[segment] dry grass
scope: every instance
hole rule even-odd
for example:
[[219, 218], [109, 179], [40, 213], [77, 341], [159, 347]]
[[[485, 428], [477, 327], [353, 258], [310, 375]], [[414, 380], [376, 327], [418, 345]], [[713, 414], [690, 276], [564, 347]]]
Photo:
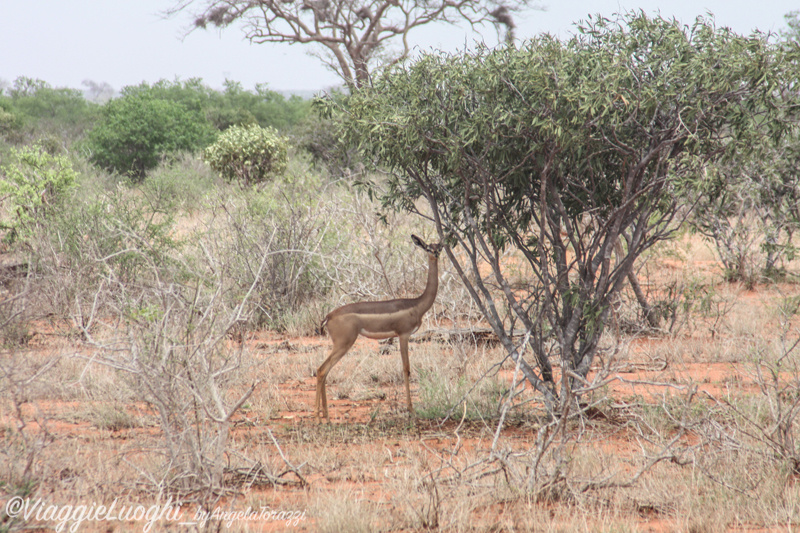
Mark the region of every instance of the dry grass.
[[[724, 531], [741, 526], [780, 527], [800, 521], [800, 487], [785, 466], [765, 453], [756, 442], [739, 435], [737, 443], [713, 431], [734, 424], [718, 405], [659, 387], [654, 396], [638, 397], [609, 390], [602, 417], [571, 422], [543, 455], [536, 452], [537, 436], [544, 421], [521, 410], [492, 448], [496, 419], [473, 417], [461, 421], [461, 410], [442, 425], [439, 418], [410, 422], [404, 413], [399, 359], [395, 347], [383, 355], [377, 343], [359, 343], [332, 375], [332, 425], [318, 425], [310, 419], [314, 383], [312, 370], [328, 351], [322, 338], [291, 343], [292, 349], [281, 348], [282, 339], [262, 338], [251, 355], [263, 362], [249, 370], [264, 380], [239, 417], [231, 439], [232, 465], [240, 456], [259, 463], [275, 476], [286, 470], [281, 451], [311, 485], [295, 488], [240, 484], [241, 494], [221, 501], [233, 509], [250, 506], [305, 510], [306, 518], [296, 528], [317, 531], [357, 531], [438, 529], [448, 531], [518, 530], [569, 531], [638, 531], [648, 526], [685, 531]], [[44, 420], [52, 439], [37, 453], [34, 494], [45, 491], [53, 502], [64, 505], [87, 497], [106, 502], [121, 495], [133, 501], [149, 501], [156, 496], [136, 481], [157, 466], [158, 428], [147, 409], [109, 393], [115, 381], [121, 391], [126, 390], [124, 379], [82, 359], [62, 355], [57, 366], [44, 375], [23, 403], [31, 437], [33, 420]], [[501, 355], [499, 350], [488, 348], [471, 349], [431, 342], [412, 344], [413, 392], [419, 409], [432, 409], [420, 399], [426, 372], [436, 372], [437, 380], [427, 385], [445, 388], [481, 378], [507, 384], [507, 366], [500, 377], [484, 377]], [[721, 387], [718, 377], [695, 381], [691, 374], [703, 360], [668, 338], [632, 354], [642, 358], [666, 357], [678, 369], [658, 378], [666, 384]], [[22, 459], [26, 448], [15, 434], [13, 405], [3, 402], [5, 458], [3, 478], [10, 481], [13, 458]], [[741, 401], [755, 404], [765, 401], [751, 387], [741, 392]], [[93, 399], [69, 392], [81, 376]], [[659, 454], [665, 455], [631, 484], [631, 478]], [[531, 485], [524, 482], [532, 468], [541, 468], [539, 479]], [[678, 442], [669, 444], [681, 425], [691, 428]], [[44, 382], [55, 385], [61, 377], [66, 381], [49, 396]], [[232, 531], [258, 531], [254, 525], [239, 523]], [[479, 388], [471, 393], [478, 399], [487, 393]], [[281, 448], [277, 448], [266, 428], [270, 428]], [[763, 406], [751, 405], [748, 412], [763, 410]]]
[[[287, 526], [286, 521], [232, 522], [230, 531], [523, 531], [726, 531], [744, 528], [787, 530], [800, 527], [800, 473], [792, 470], [792, 446], [800, 442], [796, 423], [788, 432], [796, 439], [780, 448], [770, 441], [773, 429], [799, 396], [798, 355], [783, 342], [798, 338], [797, 315], [787, 317], [786, 293], [798, 294], [797, 285], [762, 286], [753, 291], [722, 283], [712, 254], [695, 239], [685, 239], [653, 252], [641, 280], [656, 297], [681, 284], [687, 312], [673, 331], [622, 330], [619, 336], [610, 330], [603, 340], [603, 356], [611, 372], [587, 397], [594, 407], [564, 423], [547, 423], [536, 395], [527, 387], [508, 400], [514, 367], [500, 347], [466, 342], [412, 342], [412, 395], [419, 417], [411, 420], [406, 412], [399, 347], [362, 339], [332, 371], [328, 380], [332, 424], [317, 424], [312, 417], [316, 370], [331, 348], [327, 337], [300, 336], [333, 304], [375, 291], [385, 273], [378, 271], [342, 291], [315, 302], [289, 319], [282, 334], [264, 331], [227, 336], [219, 343], [221, 355], [240, 354], [237, 371], [220, 387], [223, 403], [231, 406], [255, 383], [255, 391], [233, 416], [223, 455], [226, 487], [221, 493], [183, 502], [188, 517], [203, 503], [228, 510], [263, 509], [304, 511], [304, 519]], [[126, 372], [98, 363], [98, 344], [112, 347], [114, 324], [103, 328], [104, 336], [92, 345], [69, 325], [53, 326], [39, 317], [5, 312], [7, 340], [0, 348], [0, 487], [4, 500], [19, 494], [61, 505], [120, 500], [148, 504], [163, 502], [169, 496], [174, 473], [167, 465], [162, 421], [154, 404], [142, 401], [142, 384]], [[440, 297], [421, 330], [445, 328], [475, 315], [444, 264]], [[369, 222], [363, 206], [354, 210], [353, 227], [375, 241], [405, 239], [406, 227], [389, 232]], [[406, 293], [420, 286], [425, 266], [416, 262], [391, 290]], [[402, 255], [389, 248], [377, 256], [388, 273], [404, 265]], [[342, 266], [352, 270], [376, 257], [370, 247]], [[0, 531], [30, 526], [3, 516]], [[767, 371], [780, 361], [777, 387]], [[509, 412], [498, 429], [500, 407], [508, 401]], [[9, 298], [0, 292], [0, 311]]]

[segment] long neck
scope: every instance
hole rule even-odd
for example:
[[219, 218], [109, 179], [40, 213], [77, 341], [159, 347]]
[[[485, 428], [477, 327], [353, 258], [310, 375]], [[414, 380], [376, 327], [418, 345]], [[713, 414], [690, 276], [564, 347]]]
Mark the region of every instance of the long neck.
[[426, 286], [422, 294], [418, 299], [422, 309], [425, 313], [433, 304], [437, 294], [439, 281], [438, 276], [438, 258], [430, 254], [428, 261], [428, 273]]

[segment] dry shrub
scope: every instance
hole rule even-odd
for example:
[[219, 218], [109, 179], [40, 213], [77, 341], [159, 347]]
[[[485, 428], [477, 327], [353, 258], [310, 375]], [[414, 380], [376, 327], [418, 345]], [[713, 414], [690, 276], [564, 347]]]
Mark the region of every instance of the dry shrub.
[[[309, 379], [331, 348], [326, 338], [271, 347], [254, 340], [253, 325], [264, 324], [293, 333], [313, 332], [324, 313], [346, 301], [416, 295], [425, 280], [424, 256], [414, 253], [407, 234], [420, 230], [397, 214], [384, 226], [371, 215], [376, 206], [359, 193], [321, 182], [320, 198], [302, 199], [312, 183], [299, 178], [294, 184], [254, 192], [223, 188], [213, 198], [195, 194], [191, 216], [181, 206], [168, 213], [169, 187], [146, 182], [139, 189], [99, 187], [40, 235], [25, 283], [0, 294], [0, 324], [4, 341], [0, 379], [4, 413], [10, 417], [3, 429], [2, 466], [4, 490], [31, 494], [43, 487], [105, 497], [121, 489], [139, 494], [176, 493], [210, 508], [222, 494], [286, 482], [301, 483], [309, 471], [316, 476], [312, 491], [280, 491], [281, 496], [305, 501], [315, 527], [322, 530], [439, 529], [452, 531], [533, 529], [549, 531], [634, 531], [641, 519], [663, 519], [684, 530], [709, 531], [754, 524], [796, 524], [800, 515], [796, 472], [798, 388], [791, 299], [779, 312], [752, 317], [745, 306], [728, 307], [739, 292], [720, 288], [699, 274], [679, 287], [681, 313], [672, 332], [636, 345], [643, 323], [630, 296], [632, 328], [619, 339], [603, 339], [601, 362], [581, 385], [581, 398], [557, 421], [548, 420], [532, 392], [511, 382], [515, 366], [499, 348], [475, 342], [414, 342], [411, 347], [414, 405], [426, 418], [410, 421], [403, 410], [386, 409], [403, 383], [398, 348], [361, 340], [330, 376], [335, 395], [359, 402], [381, 398], [370, 421], [317, 427], [304, 422], [307, 394], [285, 394]], [[35, 408], [39, 399], [91, 399], [92, 404], [73, 415], [104, 432], [134, 426], [136, 443], [104, 447], [115, 459], [77, 461], [84, 441], [68, 440], [54, 448], [46, 431], [51, 415]], [[435, 340], [476, 318], [444, 261], [440, 293], [421, 330]], [[680, 376], [692, 361], [748, 362], [749, 376], [736, 376], [729, 394], [711, 401]], [[609, 394], [620, 341], [650, 367], [662, 369], [661, 382], [646, 383], [647, 397], [632, 398]], [[81, 359], [63, 357], [59, 350], [31, 355], [45, 312], [54, 331], [80, 349]], [[274, 437], [264, 421], [291, 412]], [[786, 313], [786, 334], [773, 335], [769, 325]], [[369, 489], [402, 495], [391, 505]], [[233, 415], [246, 431], [231, 433]], [[176, 179], [177, 170], [162, 171], [161, 179]], [[654, 281], [652, 295], [664, 295]]]
[[[231, 250], [218, 232], [200, 236], [176, 231], [176, 214], [164, 189], [148, 183], [135, 190], [117, 186], [83, 198], [71, 209], [60, 212], [33, 248], [36, 282], [50, 293], [53, 303], [39, 303], [59, 319], [70, 318], [73, 329], [90, 347], [78, 380], [85, 387], [85, 379], [101, 374], [94, 367], [99, 364], [113, 370], [118, 389], [153, 408], [162, 435], [159, 445], [130, 464], [141, 475], [142, 488], [160, 494], [176, 494], [195, 499], [206, 507], [227, 492], [230, 480], [225, 477], [232, 419], [257, 387], [247, 374], [254, 362], [241, 343], [231, 342], [232, 335], [241, 341], [259, 309], [258, 291], [270, 274], [270, 260], [280, 254], [268, 246], [245, 251], [259, 256], [245, 259], [253, 269], [245, 279], [231, 275], [242, 262], [240, 255], [223, 253]], [[135, 424], [119, 408], [104, 406], [90, 416], [99, 427], [118, 428]]]
[[750, 377], [759, 390], [757, 395], [719, 397], [713, 399], [721, 409], [720, 418], [726, 423], [723, 434], [738, 448], [771, 457], [780, 468], [785, 468], [789, 476], [800, 476], [800, 332], [792, 323], [800, 308], [800, 300], [796, 296], [780, 300], [776, 310], [779, 326], [776, 337], [768, 341], [757, 336], [750, 340], [749, 371]]
[[337, 533], [345, 531], [356, 533], [369, 533], [380, 529], [380, 516], [377, 509], [377, 505], [356, 491], [342, 491], [341, 493], [321, 497], [315, 500], [314, 504], [310, 510], [311, 515], [316, 519], [316, 530], [322, 533]]
[[136, 285], [121, 284], [115, 288], [126, 297], [114, 311], [122, 323], [113, 331], [87, 333], [99, 351], [86, 364], [100, 363], [115, 369], [139, 399], [153, 407], [162, 433], [162, 458], [153, 468], [139, 470], [154, 492], [194, 497], [204, 505], [209, 505], [226, 492], [224, 469], [232, 418], [255, 390], [256, 384], [245, 385], [245, 371], [251, 364], [241, 345], [229, 343], [228, 336], [238, 323], [246, 321], [247, 294], [239, 305], [231, 307], [222, 295], [226, 289], [223, 269], [217, 275], [197, 271], [182, 284], [161, 282], [157, 274], [147, 280], [141, 279]]
[[[58, 362], [59, 357], [53, 354], [48, 357], [31, 357], [33, 351], [26, 345], [30, 339], [30, 329], [33, 316], [28, 297], [31, 289], [28, 279], [12, 277], [1, 281], [0, 286], [0, 418], [6, 421], [0, 427], [2, 442], [0, 449], [0, 492], [6, 496], [34, 497], [46, 490], [43, 485], [49, 471], [49, 466], [44, 458], [48, 447], [56, 440], [49, 430], [50, 419], [40, 408], [32, 391]], [[7, 516], [5, 506], [0, 512], [0, 528], [10, 531], [24, 528], [24, 523], [19, 516]]]

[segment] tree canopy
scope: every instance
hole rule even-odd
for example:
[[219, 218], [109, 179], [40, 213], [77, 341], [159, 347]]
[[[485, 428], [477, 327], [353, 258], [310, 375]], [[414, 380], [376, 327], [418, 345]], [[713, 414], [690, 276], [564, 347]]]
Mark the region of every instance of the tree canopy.
[[[518, 49], [511, 46], [456, 55], [432, 54], [394, 68], [338, 105], [329, 101], [330, 110], [342, 110], [342, 137], [391, 171], [386, 183], [370, 184], [386, 206], [414, 211], [431, 220], [440, 236], [450, 244], [447, 253], [479, 307], [514, 359], [522, 359], [511, 332], [521, 324], [534, 354], [535, 369], [520, 361], [530, 383], [543, 393], [551, 413], [582, 387], [597, 352], [599, 340], [614, 300], [631, 272], [632, 263], [643, 251], [670, 235], [675, 217], [686, 213], [679, 209], [677, 192], [701, 179], [706, 163], [742, 156], [764, 139], [781, 139], [792, 127], [798, 51], [772, 45], [764, 35], [740, 36], [701, 17], [689, 28], [671, 20], [632, 13], [614, 19], [596, 18], [581, 24], [575, 37], [564, 41], [543, 34]], [[513, 286], [502, 257], [511, 252], [528, 266], [533, 280]], [[558, 393], [550, 362], [557, 354], [564, 376]], [[621, 240], [625, 252], [612, 261], [612, 253]], [[484, 265], [492, 267], [487, 280]]]
[[207, 121], [200, 105], [194, 105], [159, 97], [157, 91], [130, 88], [119, 98], [110, 101], [103, 107], [100, 121], [87, 135], [87, 145], [91, 151], [93, 161], [102, 167], [131, 175], [136, 179], [142, 179], [146, 171], [155, 167], [163, 155], [171, 152], [197, 150], [206, 146], [214, 139], [215, 131]]
[[[508, 40], [513, 34], [514, 23], [511, 14], [530, 4], [528, 0], [408, 0], [401, 2], [394, 0], [211, 0], [194, 12], [194, 27], [205, 28], [210, 25], [222, 28], [233, 25], [242, 26], [248, 39], [255, 43], [316, 44], [325, 63], [344, 80], [351, 89], [364, 86], [370, 78], [370, 72], [378, 66], [386, 66], [407, 56], [410, 51], [409, 33], [415, 28], [432, 23], [454, 23], [465, 22], [474, 28], [486, 22], [505, 27]], [[182, 11], [199, 2], [190, 0], [181, 2], [172, 9], [173, 14]], [[402, 50], [394, 51], [389, 48], [390, 42], [402, 42]]]
[[797, 42], [800, 41], [800, 10], [795, 10], [783, 15], [788, 28], [784, 30], [780, 30], [780, 34], [783, 39], [787, 41], [793, 41]]
[[18, 77], [6, 92], [0, 90], [0, 135], [19, 143], [28, 142], [36, 138], [49, 137], [51, 141], [66, 144], [78, 137], [91, 127], [97, 115], [98, 106], [86, 101], [80, 90], [67, 88], [55, 88], [45, 81], [26, 77]]
[[165, 153], [203, 149], [214, 140], [218, 131], [236, 125], [257, 125], [270, 128], [286, 128], [294, 125], [307, 115], [310, 104], [298, 97], [286, 98], [262, 85], [257, 86], [256, 92], [245, 91], [238, 82], [226, 81], [224, 91], [216, 91], [203, 84], [201, 79], [191, 79], [184, 81], [161, 80], [153, 84], [144, 83], [123, 88], [119, 97], [109, 101], [101, 109], [101, 115], [95, 128], [89, 132], [87, 145], [91, 151], [93, 161], [106, 168], [115, 169], [141, 179], [146, 171], [156, 166]]

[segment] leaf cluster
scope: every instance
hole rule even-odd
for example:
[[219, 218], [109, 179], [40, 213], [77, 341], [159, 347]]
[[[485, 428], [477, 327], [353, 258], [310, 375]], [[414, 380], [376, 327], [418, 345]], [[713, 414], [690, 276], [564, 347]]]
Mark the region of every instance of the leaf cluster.
[[182, 104], [185, 108], [200, 113], [216, 129], [222, 131], [233, 125], [257, 124], [263, 127], [272, 127], [278, 129], [284, 129], [295, 125], [306, 116], [311, 104], [296, 95], [287, 99], [281, 94], [268, 88], [266, 84], [257, 84], [254, 91], [245, 90], [240, 83], [232, 80], [225, 80], [222, 92], [206, 86], [200, 78], [191, 78], [184, 81], [175, 81], [161, 80], [151, 85], [147, 83], [123, 88], [120, 94], [124, 97], [141, 94]]
[[453, 55], [427, 54], [416, 62], [397, 66], [370, 86], [356, 93], [346, 101], [342, 136], [394, 171], [397, 177], [384, 201], [402, 208], [431, 185], [459, 204], [487, 204], [479, 183], [490, 180], [501, 210], [518, 217], [513, 226], [521, 230], [530, 222], [530, 207], [539, 201], [541, 176], [559, 176], [568, 213], [606, 209], [628, 199], [631, 188], [650, 191], [649, 201], [657, 201], [657, 193], [670, 194], [664, 180], [667, 175], [693, 175], [702, 161], [747, 152], [754, 135], [781, 136], [787, 127], [774, 95], [788, 84], [784, 51], [769, 45], [764, 35], [741, 36], [700, 17], [690, 29], [670, 20], [633, 13], [614, 21], [602, 18], [587, 21], [576, 36], [564, 42], [547, 35], [536, 37], [519, 50], [512, 47]]
[[146, 90], [140, 88], [124, 91], [121, 97], [110, 101], [103, 107], [99, 124], [87, 135], [87, 145], [93, 162], [104, 168], [127, 174], [136, 179], [142, 179], [146, 171], [156, 167], [163, 155], [178, 151], [193, 151], [204, 147], [214, 139], [215, 131], [206, 119], [198, 102], [182, 102], [160, 97], [157, 90]]
[[794, 10], [784, 15], [784, 18], [788, 28], [779, 31], [781, 38], [788, 42], [800, 42], [800, 10]]
[[227, 79], [224, 83], [225, 90], [221, 92], [215, 91], [211, 93], [207, 114], [209, 121], [218, 129], [222, 131], [233, 125], [257, 124], [263, 127], [270, 127], [281, 130], [292, 127], [301, 122], [308, 114], [310, 107], [310, 102], [294, 95], [287, 99], [282, 94], [271, 90], [264, 84], [257, 84], [254, 92], [243, 89], [240, 83]]
[[20, 149], [12, 149], [11, 153], [16, 162], [0, 168], [0, 198], [5, 199], [9, 202], [10, 220], [0, 222], [0, 229], [10, 229], [7, 239], [16, 240], [23, 233], [28, 230], [51, 208], [63, 199], [67, 192], [75, 186], [77, 176], [68, 157], [48, 154], [41, 146], [37, 145]]
[[258, 125], [269, 128], [289, 128], [307, 116], [310, 104], [297, 97], [287, 99], [263, 85], [257, 86], [255, 93], [243, 89], [239, 83], [227, 80], [224, 92], [214, 90], [203, 84], [201, 79], [194, 78], [182, 82], [162, 80], [152, 85], [145, 83], [124, 88], [119, 98], [111, 100], [103, 107], [99, 124], [89, 133], [87, 144], [94, 162], [102, 167], [131, 175], [136, 179], [141, 179], [147, 171], [155, 167], [164, 156], [177, 151], [194, 151], [203, 149], [213, 142], [218, 132], [234, 125]]
[[82, 136], [84, 132], [92, 127], [97, 116], [99, 106], [87, 101], [83, 96], [80, 90], [67, 88], [54, 88], [45, 81], [26, 77], [18, 77], [4, 95], [0, 93], [0, 135], [13, 143], [20, 143], [33, 139], [52, 136], [62, 143], [67, 144]]
[[[544, 395], [550, 413], [558, 409], [546, 339], [552, 339], [570, 377], [563, 379], [561, 399], [570, 399], [578, 378], [587, 376], [614, 299], [629, 279], [634, 261], [647, 249], [670, 235], [675, 218], [685, 214], [680, 193], [706, 179], [702, 170], [711, 162], [733, 161], [754, 152], [767, 141], [777, 142], [792, 131], [796, 112], [794, 97], [799, 50], [771, 44], [764, 35], [741, 36], [699, 17], [691, 27], [642, 13], [629, 13], [614, 19], [594, 18], [580, 25], [575, 36], [564, 41], [543, 34], [518, 49], [511, 46], [459, 54], [428, 54], [413, 63], [399, 65], [339, 104], [329, 100], [327, 109], [342, 111], [340, 138], [362, 150], [372, 161], [390, 170], [388, 181], [373, 187], [386, 206], [415, 212], [432, 220], [439, 235], [461, 245], [460, 257], [449, 255], [466, 287], [515, 362], [518, 355], [511, 333], [517, 320], [529, 335], [539, 373], [521, 366], [529, 382]], [[508, 251], [527, 262], [533, 279], [523, 288], [513, 287], [501, 260]], [[491, 267], [492, 283], [485, 282], [481, 262]], [[505, 315], [498, 310], [498, 297], [509, 310]], [[415, 200], [425, 199], [426, 210]]]
[[286, 168], [288, 157], [288, 140], [280, 135], [273, 128], [263, 128], [257, 125], [233, 126], [221, 134], [215, 143], [204, 150], [204, 160], [227, 181], [237, 181], [246, 186], [264, 181], [275, 175], [281, 174]]

